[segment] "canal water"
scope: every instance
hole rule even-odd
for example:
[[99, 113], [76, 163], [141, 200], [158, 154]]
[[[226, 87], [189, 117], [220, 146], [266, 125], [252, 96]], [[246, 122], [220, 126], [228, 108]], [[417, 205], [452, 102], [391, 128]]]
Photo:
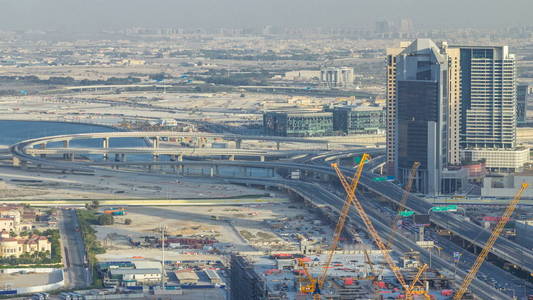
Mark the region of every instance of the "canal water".
[[[89, 124], [70, 123], [62, 122], [36, 121], [30, 121], [0, 120], [0, 145], [5, 146], [9, 146], [21, 141], [41, 137], [58, 135], [87, 133], [104, 132], [116, 132], [120, 130], [111, 127]], [[222, 176], [237, 177], [267, 177], [271, 176], [271, 171], [260, 168], [250, 168], [245, 171], [239, 168], [233, 167], [219, 167], [219, 174]], [[110, 147], [146, 147], [145, 140], [138, 138], [114, 138], [110, 140]], [[89, 140], [74, 140], [70, 142], [70, 147], [101, 147], [102, 141], [94, 138]], [[187, 168], [185, 174], [209, 174], [211, 169], [205, 168]], [[128, 161], [144, 161], [153, 159], [151, 155], [130, 155], [126, 157]], [[99, 161], [103, 159], [100, 155], [86, 155], [87, 158], [95, 161]], [[48, 143], [47, 147], [51, 148], [56, 147], [63, 147], [62, 142], [56, 143]], [[166, 161], [170, 158], [164, 155], [159, 158]]]

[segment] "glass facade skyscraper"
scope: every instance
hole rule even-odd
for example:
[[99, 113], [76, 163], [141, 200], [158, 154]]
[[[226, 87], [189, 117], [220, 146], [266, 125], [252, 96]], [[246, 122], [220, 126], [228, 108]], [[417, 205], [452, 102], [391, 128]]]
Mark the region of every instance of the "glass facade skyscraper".
[[478, 46], [452, 46], [460, 49], [461, 95], [461, 128], [460, 132], [461, 148], [466, 149], [513, 149], [516, 145], [516, 69], [514, 55], [510, 54], [507, 46], [492, 47]]
[[441, 173], [448, 165], [449, 100], [448, 68], [449, 64], [448, 55], [444, 53], [430, 39], [418, 39], [402, 51], [396, 58], [396, 110], [395, 133], [398, 141], [395, 166], [397, 174], [401, 181], [406, 182], [411, 167], [416, 160], [421, 163], [414, 183], [414, 191], [430, 194], [440, 194]]

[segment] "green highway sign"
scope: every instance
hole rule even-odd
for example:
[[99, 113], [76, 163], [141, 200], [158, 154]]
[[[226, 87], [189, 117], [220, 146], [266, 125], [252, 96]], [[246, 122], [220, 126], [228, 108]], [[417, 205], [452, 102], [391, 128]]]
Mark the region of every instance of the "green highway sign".
[[432, 208], [431, 210], [437, 212], [445, 212], [449, 211], [453, 212], [458, 210], [458, 206], [456, 205], [448, 205], [446, 206], [437, 206]]
[[383, 181], [387, 181], [387, 177], [377, 177], [372, 179], [375, 181], [379, 181], [377, 182]]
[[403, 217], [407, 217], [411, 216], [416, 212], [412, 211], [403, 211], [399, 212], [399, 215]]

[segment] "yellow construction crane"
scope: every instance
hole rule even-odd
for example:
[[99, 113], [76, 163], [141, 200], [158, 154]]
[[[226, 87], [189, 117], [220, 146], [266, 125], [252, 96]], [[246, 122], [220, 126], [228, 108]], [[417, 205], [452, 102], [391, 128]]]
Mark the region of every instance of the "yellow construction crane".
[[417, 169], [420, 167], [420, 162], [415, 161], [412, 166], [410, 170], [408, 179], [403, 192], [401, 200], [399, 204], [398, 211], [394, 217], [393, 221], [391, 225], [391, 232], [387, 241], [387, 245], [391, 246], [391, 241], [395, 234], [398, 229], [398, 222], [401, 217], [400, 213], [406, 208], [406, 203], [411, 191], [414, 179], [416, 176]]
[[[323, 271], [318, 280], [317, 289], [319, 294], [319, 291], [323, 286], [327, 277], [327, 274], [333, 258], [334, 254], [339, 242], [344, 225], [350, 209], [353, 198], [348, 196], [341, 210], [332, 241], [329, 249], [327, 258], [324, 267]], [[354, 194], [359, 182], [361, 176], [363, 171], [364, 165], [370, 158], [369, 154], [364, 153], [360, 158], [358, 164], [355, 174], [350, 185], [349, 184], [347, 194]]]
[[[316, 285], [316, 281], [309, 272], [305, 263], [302, 259], [298, 259], [298, 266], [302, 269], [305, 276], [306, 277], [300, 277], [299, 282], [300, 280], [300, 292], [303, 294], [309, 294], [314, 292], [315, 290]], [[307, 283], [304, 282], [307, 281]]]
[[510, 202], [505, 211], [502, 217], [497, 224], [495, 228], [492, 232], [484, 247], [471, 268], [457, 292], [454, 296], [453, 300], [461, 300], [464, 294], [475, 277], [479, 269], [483, 263], [502, 231], [505, 226], [513, 213], [516, 207], [520, 200], [523, 193], [528, 187], [528, 183], [523, 183], [518, 191]]
[[402, 287], [405, 293], [406, 299], [413, 299], [413, 291], [410, 285], [407, 284], [401, 272], [400, 273], [400, 268], [396, 266], [391, 256], [387, 247], [384, 243], [364, 209], [359, 201], [355, 195], [355, 190], [352, 190], [345, 176], [340, 169], [336, 163], [331, 165], [335, 171], [348, 196], [347, 202], [353, 204], [371, 236], [381, 252], [391, 270]]
[[[414, 295], [423, 295], [426, 300], [430, 300], [431, 298], [420, 280], [420, 278], [425, 271], [427, 270], [428, 266], [429, 265], [425, 264], [419, 268], [417, 273], [414, 278], [410, 286], [409, 285], [409, 290], [410, 291], [406, 292], [406, 296], [408, 293], [411, 297], [407, 299], [412, 299]], [[421, 282], [422, 286], [416, 286], [417, 282]]]

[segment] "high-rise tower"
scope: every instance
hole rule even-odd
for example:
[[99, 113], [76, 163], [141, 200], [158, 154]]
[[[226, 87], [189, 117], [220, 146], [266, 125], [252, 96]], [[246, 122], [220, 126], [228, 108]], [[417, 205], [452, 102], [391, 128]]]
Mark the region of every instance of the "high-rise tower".
[[387, 49], [387, 165], [390, 174], [395, 174], [401, 182], [406, 180], [410, 169], [415, 160], [421, 163], [415, 182], [415, 191], [431, 194], [438, 194], [442, 192], [456, 189], [452, 179], [443, 177], [443, 171], [452, 165], [460, 165], [459, 146], [460, 86], [459, 59], [459, 50], [449, 49], [444, 42], [440, 48], [429, 39], [419, 39], [408, 45], [402, 44], [400, 48]]
[[507, 46], [490, 47], [482, 46], [454, 46], [450, 48], [460, 48], [461, 90], [461, 103], [462, 109], [460, 138], [462, 148], [473, 148], [510, 149], [515, 147], [516, 141], [516, 73], [515, 59], [514, 55], [510, 54]]
[[460, 53], [461, 93], [461, 119], [460, 134], [461, 156], [464, 161], [472, 161], [485, 160], [488, 171], [501, 172], [514, 172], [520, 170], [529, 158], [529, 149], [517, 146], [516, 139], [517, 107], [516, 70], [515, 56], [510, 53], [507, 46], [450, 46], [451, 49], [458, 49]]

